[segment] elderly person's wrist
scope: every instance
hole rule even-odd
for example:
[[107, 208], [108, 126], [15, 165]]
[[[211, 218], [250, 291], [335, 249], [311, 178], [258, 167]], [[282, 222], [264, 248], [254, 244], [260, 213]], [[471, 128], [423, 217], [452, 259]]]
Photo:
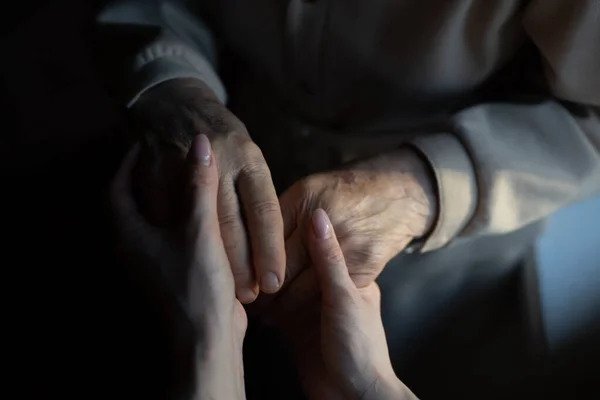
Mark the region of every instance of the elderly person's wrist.
[[412, 217], [407, 223], [414, 238], [421, 238], [428, 235], [437, 220], [439, 205], [435, 177], [430, 165], [417, 149], [411, 146], [403, 146], [392, 151], [380, 155], [366, 162], [370, 167], [374, 168], [389, 179], [389, 183], [405, 191], [406, 195], [414, 202]]

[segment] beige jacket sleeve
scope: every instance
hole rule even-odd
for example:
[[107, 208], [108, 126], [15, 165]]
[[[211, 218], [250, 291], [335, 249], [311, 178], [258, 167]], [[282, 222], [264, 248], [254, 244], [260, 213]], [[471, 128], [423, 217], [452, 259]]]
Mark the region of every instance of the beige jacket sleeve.
[[545, 67], [544, 73], [554, 98], [540, 104], [482, 104], [460, 111], [453, 119], [455, 132], [432, 135], [417, 139], [414, 143], [430, 161], [437, 177], [440, 206], [440, 214], [434, 230], [425, 243], [423, 251], [440, 248], [456, 238], [498, 234], [513, 231], [549, 215], [562, 207], [600, 192], [600, 2], [595, 0], [561, 1], [536, 0], [530, 2], [524, 13], [523, 21], [526, 31], [539, 50]]

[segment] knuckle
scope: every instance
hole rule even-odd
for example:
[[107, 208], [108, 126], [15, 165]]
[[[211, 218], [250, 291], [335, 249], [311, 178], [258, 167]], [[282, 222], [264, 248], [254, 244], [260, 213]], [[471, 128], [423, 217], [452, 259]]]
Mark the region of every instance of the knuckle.
[[242, 151], [242, 153], [248, 156], [255, 156], [258, 154], [262, 154], [259, 147], [249, 137], [245, 130], [242, 132], [236, 133], [235, 135], [237, 139], [237, 144]]
[[250, 141], [250, 138], [244, 126], [239, 124], [234, 121], [232, 121], [221, 130], [213, 130], [214, 135], [214, 139], [222, 146], [229, 148], [239, 149], [243, 147], [246, 142]]
[[248, 138], [249, 136], [245, 124], [231, 112], [228, 108], [223, 106], [221, 102], [217, 100], [213, 107], [212, 111], [209, 116], [208, 121], [211, 128], [219, 133], [225, 134], [230, 138], [234, 139], [241, 138]]
[[213, 98], [214, 99], [202, 99], [202, 105], [198, 111], [212, 131], [218, 134], [228, 136], [241, 129], [243, 129], [243, 125], [239, 119], [232, 113], [217, 99]]
[[234, 116], [231, 121], [231, 129], [230, 133], [231, 137], [237, 138], [241, 141], [249, 142], [253, 143], [248, 132], [246, 125], [239, 119]]
[[226, 231], [234, 229], [237, 229], [241, 227], [241, 223], [240, 216], [236, 213], [231, 212], [227, 213], [219, 213], [219, 223], [222, 230]]
[[274, 200], [264, 200], [266, 201], [256, 202], [251, 206], [252, 212], [256, 217], [261, 218], [271, 217], [279, 213], [280, 207], [278, 202]]
[[256, 156], [253, 156], [248, 159], [241, 168], [240, 173], [249, 177], [256, 179], [270, 178], [270, 173], [265, 161], [260, 155], [260, 157]]

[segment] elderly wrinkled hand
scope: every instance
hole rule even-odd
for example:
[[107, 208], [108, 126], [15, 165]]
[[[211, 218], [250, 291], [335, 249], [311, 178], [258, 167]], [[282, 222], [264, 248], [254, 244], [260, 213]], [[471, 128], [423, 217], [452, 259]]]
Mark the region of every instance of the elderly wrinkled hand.
[[298, 313], [313, 310], [318, 298], [318, 286], [312, 270], [306, 238], [309, 221], [306, 217], [320, 207], [327, 212], [337, 233], [350, 275], [357, 287], [365, 287], [374, 282], [388, 261], [404, 249], [413, 239], [422, 237], [430, 230], [436, 217], [437, 209], [433, 179], [426, 163], [413, 149], [408, 147], [348, 165], [338, 170], [311, 175], [293, 185], [280, 197], [285, 229], [287, 267], [285, 287], [277, 296], [263, 299], [257, 306], [258, 312], [277, 325], [289, 326], [296, 323], [290, 320], [290, 315], [294, 315], [296, 321], [301, 320]]
[[131, 109], [132, 119], [142, 144], [139, 169], [136, 179], [142, 211], [156, 226], [167, 226], [178, 211], [178, 191], [183, 161], [193, 137], [199, 133], [206, 134], [210, 139], [219, 176], [217, 203], [221, 234], [234, 276], [237, 297], [243, 304], [255, 301], [260, 289], [266, 293], [274, 293], [280, 288], [284, 278], [285, 260], [282, 216], [271, 174], [260, 149], [252, 140], [243, 124], [214, 94], [204, 83], [196, 79], [174, 79], [145, 91]]

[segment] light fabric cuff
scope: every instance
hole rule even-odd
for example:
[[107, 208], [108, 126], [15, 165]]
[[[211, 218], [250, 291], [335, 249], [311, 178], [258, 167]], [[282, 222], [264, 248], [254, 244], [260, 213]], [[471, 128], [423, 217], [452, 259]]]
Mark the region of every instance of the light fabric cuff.
[[227, 100], [225, 88], [212, 67], [205, 57], [182, 44], [164, 41], [154, 43], [143, 50], [136, 58], [131, 83], [128, 89], [128, 107], [133, 106], [140, 96], [149, 89], [165, 81], [178, 78], [195, 78], [201, 80], [211, 88], [220, 101], [225, 104]]
[[433, 169], [437, 183], [439, 206], [438, 218], [432, 231], [421, 249], [422, 252], [438, 249], [446, 245], [459, 234], [471, 219], [475, 211], [477, 203], [477, 186], [475, 172], [468, 153], [456, 136], [448, 133], [437, 133], [413, 139], [411, 143], [423, 153]]

